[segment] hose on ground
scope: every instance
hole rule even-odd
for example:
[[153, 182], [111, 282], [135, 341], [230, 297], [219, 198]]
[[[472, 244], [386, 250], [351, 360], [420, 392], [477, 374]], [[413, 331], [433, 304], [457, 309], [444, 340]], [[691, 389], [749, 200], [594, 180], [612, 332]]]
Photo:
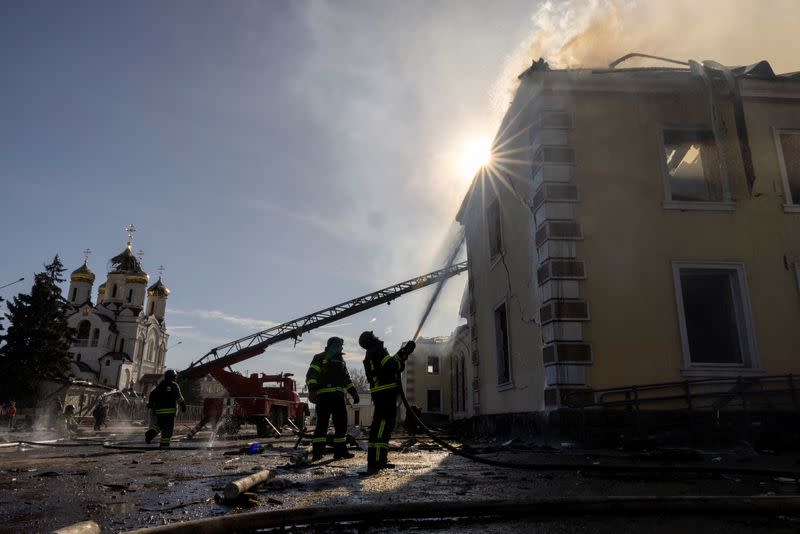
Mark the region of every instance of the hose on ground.
[[661, 515], [676, 514], [712, 517], [795, 515], [800, 512], [800, 496], [598, 496], [600, 497], [555, 497], [484, 501], [471, 500], [450, 502], [405, 502], [401, 503], [324, 506], [232, 514], [133, 530], [124, 534], [212, 534], [232, 532], [251, 532], [262, 529], [287, 527], [295, 525], [313, 525], [352, 522], [457, 518], [484, 518], [504, 521], [525, 518], [547, 519], [560, 518], [572, 519], [584, 515], [600, 516]]
[[401, 401], [410, 415], [427, 436], [439, 445], [456, 455], [475, 462], [496, 467], [535, 471], [575, 471], [615, 473], [623, 472], [662, 473], [666, 471], [681, 473], [700, 473], [737, 475], [755, 475], [760, 476], [800, 478], [800, 470], [773, 468], [758, 468], [743, 466], [711, 465], [683, 465], [679, 464], [659, 465], [625, 464], [575, 463], [516, 463], [486, 458], [461, 450], [438, 437], [420, 419], [410, 405], [401, 384], [398, 385]]

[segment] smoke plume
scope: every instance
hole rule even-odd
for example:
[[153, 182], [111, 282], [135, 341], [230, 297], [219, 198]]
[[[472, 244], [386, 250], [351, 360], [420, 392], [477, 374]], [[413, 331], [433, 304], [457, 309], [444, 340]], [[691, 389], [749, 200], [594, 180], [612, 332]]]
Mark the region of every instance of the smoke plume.
[[[562, 2], [546, 1], [531, 15], [532, 29], [530, 35], [507, 59], [494, 93], [494, 107], [503, 112], [516, 85], [516, 77], [541, 56], [555, 68], [604, 67], [615, 59], [629, 52], [638, 52], [679, 59], [713, 59], [727, 65], [747, 65], [766, 58], [778, 73], [799, 70], [795, 35], [796, 21], [800, 19], [800, 3], [796, 0], [703, 0], [637, 1], [615, 0], [569, 0]], [[638, 66], [651, 63], [641, 60], [631, 60], [623, 66]]]

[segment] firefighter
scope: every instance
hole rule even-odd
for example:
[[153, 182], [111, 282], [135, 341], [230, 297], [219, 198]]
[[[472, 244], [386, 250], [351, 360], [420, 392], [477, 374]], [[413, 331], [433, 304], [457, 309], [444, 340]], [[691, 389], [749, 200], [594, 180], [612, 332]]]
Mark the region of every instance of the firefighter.
[[13, 430], [15, 418], [17, 411], [16, 406], [14, 401], [11, 401], [9, 405], [7, 406], [6, 411], [7, 416], [8, 414], [9, 422], [8, 429]]
[[415, 349], [415, 341], [409, 341], [394, 355], [390, 355], [383, 342], [370, 331], [364, 331], [359, 338], [359, 345], [366, 350], [364, 362], [365, 373], [370, 385], [370, 390], [374, 407], [374, 413], [369, 433], [367, 474], [375, 474], [381, 469], [395, 467], [388, 460], [389, 441], [395, 424], [400, 377], [408, 357]]
[[94, 426], [94, 431], [99, 431], [104, 424], [105, 426], [107, 415], [107, 408], [104, 402], [100, 401], [94, 409], [92, 413], [95, 421]]
[[168, 369], [164, 374], [164, 378], [153, 390], [149, 396], [147, 405], [156, 415], [155, 425], [151, 418], [151, 425], [145, 435], [145, 441], [149, 444], [160, 432], [161, 436], [159, 443], [161, 448], [169, 448], [173, 432], [178, 404], [182, 412], [186, 412], [186, 405], [178, 385], [175, 380], [177, 376], [174, 370]]
[[316, 403], [317, 420], [312, 442], [312, 460], [318, 460], [322, 458], [326, 443], [329, 420], [332, 416], [334, 427], [334, 459], [353, 458], [354, 454], [347, 452], [346, 445], [347, 415], [345, 393], [349, 393], [352, 397], [354, 404], [358, 404], [360, 399], [343, 359], [343, 339], [331, 336], [328, 341], [324, 352], [314, 356], [306, 376], [306, 383], [309, 389], [311, 401]]

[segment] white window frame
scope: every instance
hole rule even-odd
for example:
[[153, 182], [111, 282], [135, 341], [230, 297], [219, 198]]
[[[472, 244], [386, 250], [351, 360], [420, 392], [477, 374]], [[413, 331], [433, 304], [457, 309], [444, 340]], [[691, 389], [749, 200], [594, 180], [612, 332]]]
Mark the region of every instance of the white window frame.
[[791, 134], [800, 135], [800, 129], [786, 128], [773, 128], [773, 137], [778, 158], [779, 166], [783, 184], [784, 192], [784, 203], [783, 208], [786, 213], [800, 213], [800, 204], [795, 204], [792, 198], [789, 183], [788, 175], [782, 146], [780, 139], [780, 134]]
[[[742, 262], [690, 261], [672, 261], [672, 268], [683, 357], [683, 367], [680, 372], [686, 377], [731, 377], [753, 375], [760, 375], [764, 374], [758, 355], [758, 348], [745, 267]], [[742, 340], [741, 346], [742, 360], [741, 364], [727, 363], [693, 363], [690, 354], [682, 287], [680, 278], [681, 270], [690, 270], [728, 271], [733, 273], [735, 283], [734, 292], [734, 299], [738, 306]]]
[[[430, 413], [443, 413], [443, 396], [441, 388], [428, 388], [426, 391], [426, 396], [425, 400], [427, 411]], [[429, 403], [429, 396], [431, 392], [437, 392], [439, 397], [439, 409], [435, 411], [430, 408]]]
[[[501, 391], [513, 388], [513, 364], [510, 330], [509, 306], [507, 304], [507, 300], [504, 296], [493, 308], [493, 314], [492, 316], [494, 325], [493, 329], [494, 333], [496, 382], [497, 390]], [[506, 325], [506, 331], [508, 354], [508, 382], [500, 382], [500, 347], [497, 342], [498, 330], [497, 318], [496, 317], [497, 312], [501, 307], [505, 307]]]
[[426, 363], [426, 375], [436, 376], [441, 374], [441, 359], [437, 356], [429, 355], [427, 358], [428, 362], [432, 359], [435, 359], [437, 362], [436, 369], [436, 373], [429, 370], [431, 366], [430, 364], [431, 363]]
[[[723, 211], [727, 212], [735, 210], [735, 204], [732, 200], [727, 162], [723, 161], [720, 169], [723, 192], [723, 201], [678, 201], [672, 200], [669, 169], [668, 170], [665, 154], [665, 130], [696, 131], [714, 131], [710, 126], [691, 126], [668, 124], [660, 124], [658, 135], [658, 154], [662, 175], [664, 192], [663, 209], [686, 210]], [[717, 143], [718, 157], [723, 158]]]

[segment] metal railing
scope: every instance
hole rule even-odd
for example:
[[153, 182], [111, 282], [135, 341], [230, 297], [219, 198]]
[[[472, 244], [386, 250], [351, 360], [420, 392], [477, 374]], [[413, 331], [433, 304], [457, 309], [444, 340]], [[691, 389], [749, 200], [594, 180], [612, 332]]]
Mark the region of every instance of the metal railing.
[[567, 407], [579, 410], [582, 432], [587, 432], [587, 421], [594, 419], [609, 428], [629, 427], [638, 437], [648, 425], [662, 431], [671, 428], [681, 428], [689, 431], [693, 440], [695, 434], [719, 429], [726, 425], [737, 431], [742, 438], [751, 434], [753, 417], [782, 414], [800, 418], [800, 390], [797, 375], [788, 374], [757, 377], [742, 377], [688, 380], [592, 390], [592, 399], [586, 399], [586, 391], [572, 393], [565, 399]]

